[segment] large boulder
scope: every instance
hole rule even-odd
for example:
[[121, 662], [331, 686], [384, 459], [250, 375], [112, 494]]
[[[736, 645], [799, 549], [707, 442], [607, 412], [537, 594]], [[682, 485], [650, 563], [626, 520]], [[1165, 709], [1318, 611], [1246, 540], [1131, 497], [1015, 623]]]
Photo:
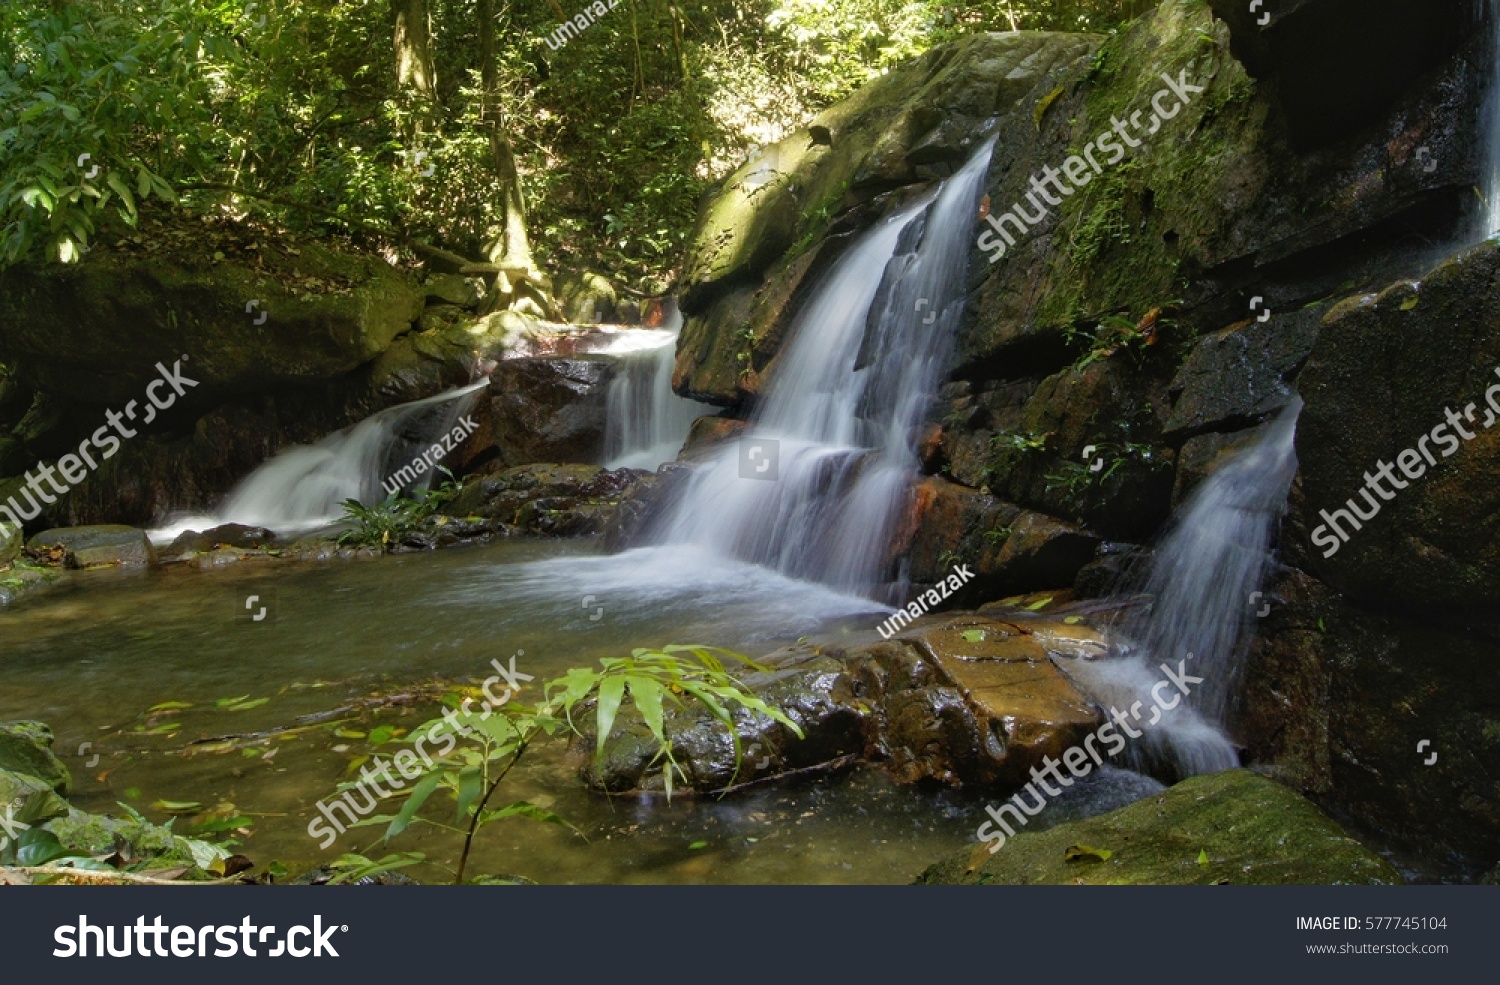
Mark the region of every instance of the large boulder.
[[1331, 310], [1299, 384], [1305, 402], [1296, 441], [1306, 503], [1302, 517], [1312, 544], [1305, 547], [1314, 574], [1363, 602], [1426, 611], [1441, 608], [1493, 614], [1494, 600], [1500, 596], [1500, 488], [1494, 481], [1500, 459], [1500, 353], [1500, 244], [1488, 243], [1450, 257], [1420, 280], [1400, 281], [1378, 293], [1352, 297]]
[[928, 868], [917, 881], [926, 884], [1059, 885], [1093, 884], [1174, 885], [1401, 885], [1405, 880], [1376, 853], [1361, 845], [1294, 791], [1246, 770], [1231, 770], [1185, 780], [1161, 794], [1098, 817], [1061, 824], [1043, 831], [1022, 830], [991, 852], [995, 841], [963, 851]]
[[474, 415], [481, 425], [471, 446], [478, 450], [467, 464], [471, 469], [494, 462], [501, 468], [533, 463], [597, 463], [603, 456], [608, 384], [615, 364], [607, 357], [579, 357], [542, 357], [505, 360], [491, 373], [488, 399], [482, 402]]

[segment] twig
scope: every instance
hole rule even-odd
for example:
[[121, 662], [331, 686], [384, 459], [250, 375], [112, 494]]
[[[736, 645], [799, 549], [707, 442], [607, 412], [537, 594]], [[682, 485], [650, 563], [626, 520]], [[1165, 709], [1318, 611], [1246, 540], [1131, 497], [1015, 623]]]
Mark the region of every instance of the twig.
[[0, 867], [0, 873], [17, 872], [27, 876], [64, 876], [81, 880], [105, 883], [120, 881], [132, 884], [149, 885], [194, 886], [226, 885], [240, 883], [239, 877], [199, 881], [187, 881], [164, 879], [125, 872], [108, 872], [61, 866], [46, 865], [42, 866], [24, 866]]

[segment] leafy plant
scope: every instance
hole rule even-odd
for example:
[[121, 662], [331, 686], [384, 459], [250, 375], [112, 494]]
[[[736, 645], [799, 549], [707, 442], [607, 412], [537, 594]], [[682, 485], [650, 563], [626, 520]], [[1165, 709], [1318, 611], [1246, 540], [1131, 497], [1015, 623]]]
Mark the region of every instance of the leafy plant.
[[426, 521], [462, 492], [463, 484], [449, 470], [441, 469], [450, 477], [436, 488], [418, 491], [408, 498], [393, 494], [376, 505], [368, 506], [353, 498], [344, 501], [342, 521], [353, 525], [336, 539], [340, 546], [380, 547], [383, 553], [389, 550], [391, 544], [420, 529]]
[[[760, 672], [768, 669], [743, 656], [716, 647], [671, 645], [658, 649], [635, 648], [629, 657], [604, 658], [598, 668], [574, 668], [543, 686], [544, 700], [530, 707], [509, 703], [470, 712], [461, 708], [423, 724], [399, 741], [431, 743], [449, 734], [456, 740], [451, 753], [433, 759], [431, 768], [415, 782], [399, 813], [365, 818], [360, 825], [387, 824], [382, 841], [389, 842], [418, 820], [452, 831], [456, 828], [418, 815], [434, 793], [443, 788], [453, 796], [464, 841], [454, 881], [461, 884], [475, 838], [485, 825], [514, 816], [572, 827], [562, 817], [524, 800], [498, 808], [488, 807], [493, 797], [527, 752], [541, 741], [568, 732], [582, 734], [574, 715], [586, 706], [593, 707], [596, 762], [602, 762], [608, 736], [626, 705], [638, 712], [658, 746], [652, 763], [662, 762], [666, 793], [672, 796], [675, 775], [686, 777], [675, 758], [666, 723], [667, 707], [703, 706], [730, 731], [737, 765], [743, 754], [732, 711], [736, 707], [780, 723], [800, 737], [803, 732], [785, 713], [756, 697], [726, 666], [726, 662]], [[362, 858], [350, 870], [370, 861]]]

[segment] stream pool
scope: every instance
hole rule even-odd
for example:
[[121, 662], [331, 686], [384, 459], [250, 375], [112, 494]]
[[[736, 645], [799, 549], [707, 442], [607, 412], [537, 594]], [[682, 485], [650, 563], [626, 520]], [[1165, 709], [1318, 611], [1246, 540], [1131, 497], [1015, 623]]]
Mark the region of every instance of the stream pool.
[[[255, 822], [237, 850], [263, 865], [275, 859], [295, 870], [344, 852], [422, 851], [431, 863], [406, 871], [421, 881], [442, 881], [461, 848], [457, 834], [418, 824], [387, 847], [375, 844], [383, 827], [352, 829], [324, 852], [305, 830], [317, 807], [371, 750], [365, 734], [382, 725], [409, 729], [435, 715], [444, 685], [479, 683], [494, 657], [540, 680], [637, 646], [705, 642], [758, 656], [805, 635], [870, 637], [886, 610], [874, 603], [685, 548], [653, 548], [604, 557], [577, 543], [514, 540], [483, 547], [322, 564], [243, 562], [226, 570], [78, 574], [0, 614], [0, 719], [42, 719], [56, 732], [56, 750], [75, 774], [71, 801], [82, 810], [117, 814], [123, 801], [158, 822], [168, 819], [159, 802], [228, 803]], [[516, 875], [547, 883], [906, 883], [936, 859], [974, 840], [985, 802], [977, 793], [897, 786], [874, 767], [760, 786], [722, 798], [603, 797], [584, 789], [560, 739], [527, 760], [497, 797], [529, 800], [563, 816], [581, 832], [514, 818], [481, 831], [469, 872]], [[1160, 787], [1137, 775], [1113, 770], [1049, 807], [1051, 821], [1111, 809]], [[440, 793], [423, 812], [440, 821], [453, 804]], [[352, 710], [309, 726], [296, 720], [353, 705]], [[251, 741], [230, 738], [289, 726], [293, 729]], [[363, 702], [376, 696], [409, 695], [406, 702]]]

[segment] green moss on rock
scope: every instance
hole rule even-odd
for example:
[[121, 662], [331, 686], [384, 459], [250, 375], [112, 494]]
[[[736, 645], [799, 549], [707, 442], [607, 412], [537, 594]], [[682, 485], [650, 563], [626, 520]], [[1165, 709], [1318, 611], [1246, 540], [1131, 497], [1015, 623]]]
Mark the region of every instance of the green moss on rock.
[[1387, 862], [1355, 840], [1301, 796], [1275, 782], [1243, 769], [1186, 779], [1161, 794], [1107, 814], [1037, 832], [1020, 831], [990, 856], [984, 846], [967, 849], [931, 866], [917, 881], [926, 884], [1149, 884], [1157, 885], [1268, 884], [1402, 884], [1402, 878]]

